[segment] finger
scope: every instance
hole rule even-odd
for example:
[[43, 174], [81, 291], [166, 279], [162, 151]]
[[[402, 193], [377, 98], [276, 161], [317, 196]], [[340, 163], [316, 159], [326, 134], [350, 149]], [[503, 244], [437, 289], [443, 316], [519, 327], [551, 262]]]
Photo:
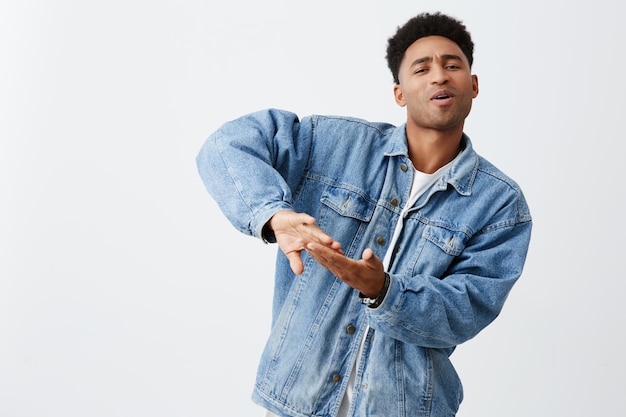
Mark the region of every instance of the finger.
[[336, 251], [341, 250], [341, 242], [335, 241], [333, 237], [329, 235], [316, 225], [307, 225], [307, 230], [309, 237], [309, 242], [317, 242], [331, 248]]
[[341, 246], [341, 243], [333, 240], [332, 244], [329, 247], [331, 248], [337, 252], [343, 255], [344, 253]]
[[372, 259], [375, 256], [373, 251], [371, 248], [367, 248], [363, 251], [362, 255], [362, 259], [365, 261], [368, 261]]
[[333, 249], [319, 243], [311, 242], [306, 246], [309, 253], [318, 263], [335, 273], [339, 272], [346, 267], [346, 262], [351, 261], [341, 253], [340, 253]]
[[327, 246], [335, 245], [339, 245], [339, 242], [335, 242], [333, 238], [327, 234], [314, 224], [303, 224], [302, 233], [306, 236], [308, 241], [313, 242], [318, 242], [323, 244]]
[[314, 225], [316, 221], [317, 220], [313, 217], [305, 213], [298, 213], [296, 218], [298, 223], [304, 225]]
[[292, 270], [294, 274], [298, 275], [302, 274], [304, 270], [304, 266], [299, 255], [298, 255], [294, 257], [290, 257], [289, 262], [290, 260], [290, 267]]
[[295, 274], [298, 275], [302, 274], [304, 270], [304, 266], [301, 257], [301, 253], [298, 251], [291, 251], [293, 252], [286, 253], [286, 255], [289, 261], [290, 265], [290, 267]]
[[328, 263], [327, 256], [324, 256], [324, 251], [327, 247], [323, 245], [315, 242], [311, 242], [306, 245], [306, 249], [311, 256], [317, 261], [323, 264]]
[[369, 268], [373, 270], [376, 270], [382, 267], [382, 261], [376, 256], [371, 248], [367, 248], [363, 251], [362, 258], [362, 259]]

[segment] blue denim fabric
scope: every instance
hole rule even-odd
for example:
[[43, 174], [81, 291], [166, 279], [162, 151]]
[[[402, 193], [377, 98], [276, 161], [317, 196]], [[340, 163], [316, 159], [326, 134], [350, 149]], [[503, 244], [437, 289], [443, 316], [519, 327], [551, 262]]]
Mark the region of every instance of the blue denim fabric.
[[[473, 337], [497, 317], [512, 287], [522, 272], [531, 234], [531, 218], [526, 201], [518, 185], [474, 151], [469, 137], [463, 136], [464, 150], [448, 172], [419, 198], [403, 219], [404, 225], [389, 269], [391, 284], [382, 305], [373, 309], [359, 303], [358, 292], [343, 283], [303, 252], [304, 274], [294, 275], [285, 256], [278, 252], [271, 332], [260, 361], [253, 400], [278, 415], [331, 417], [337, 413], [363, 336], [364, 346], [355, 384], [350, 415], [363, 417], [454, 416], [462, 400], [462, 386], [449, 358], [455, 347]], [[299, 120], [295, 114], [278, 110], [266, 110], [229, 122], [208, 138], [197, 158], [198, 170], [208, 190], [233, 225], [241, 232], [261, 238], [263, 226], [278, 209], [289, 209], [314, 215], [319, 226], [341, 243], [347, 257], [358, 258], [368, 246], [382, 259], [410, 192], [412, 169], [408, 154], [405, 128], [351, 118], [312, 116]]]

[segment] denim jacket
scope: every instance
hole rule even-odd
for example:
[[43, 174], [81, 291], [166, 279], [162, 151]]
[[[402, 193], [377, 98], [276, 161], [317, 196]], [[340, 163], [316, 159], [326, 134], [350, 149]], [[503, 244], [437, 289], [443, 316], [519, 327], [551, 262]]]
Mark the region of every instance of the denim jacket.
[[[451, 167], [404, 215], [403, 224], [388, 271], [391, 279], [386, 297], [376, 309], [360, 304], [358, 291], [349, 287], [303, 252], [304, 274], [294, 275], [285, 256], [279, 251], [276, 268], [271, 331], [259, 364], [252, 400], [278, 415], [330, 417], [337, 413], [355, 362], [358, 366], [349, 416], [376, 417], [455, 416], [462, 399], [462, 386], [449, 358], [456, 346], [472, 338], [497, 317], [510, 290], [522, 272], [531, 235], [531, 218], [525, 198], [517, 184], [474, 151], [469, 137], [463, 136], [464, 149]], [[405, 128], [351, 118], [313, 116], [299, 119], [295, 114], [279, 110], [266, 110], [227, 123], [208, 138], [197, 157], [198, 170], [207, 189], [231, 223], [241, 232], [261, 238], [264, 225], [277, 210], [290, 209], [314, 216], [317, 225], [341, 243], [346, 256], [357, 259], [368, 246], [382, 260], [410, 193], [413, 170], [408, 154]]]

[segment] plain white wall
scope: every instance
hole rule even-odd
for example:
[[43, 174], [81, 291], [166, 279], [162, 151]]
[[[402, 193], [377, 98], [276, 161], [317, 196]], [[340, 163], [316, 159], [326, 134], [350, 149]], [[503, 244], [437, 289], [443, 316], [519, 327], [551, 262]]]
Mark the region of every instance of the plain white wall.
[[498, 321], [452, 355], [467, 391], [459, 416], [495, 417], [620, 415], [625, 385], [624, 234], [621, 175], [625, 85], [623, 70], [624, 9], [617, 0], [576, 3], [561, 1], [393, 1], [232, 1], [113, 0], [109, 2], [5, 0], [0, 5], [0, 417], [255, 416], [261, 412], [249, 399], [259, 354], [268, 331], [275, 248], [235, 232], [205, 191], [196, 172], [194, 158], [205, 138], [224, 121], [264, 107], [286, 108], [302, 115], [313, 113], [349, 115], [402, 124], [405, 115], [392, 99], [392, 81], [384, 59], [386, 41], [396, 28], [418, 12], [442, 10], [465, 21], [476, 43], [474, 72], [479, 76], [480, 92], [465, 128], [478, 151], [518, 181], [529, 199], [535, 225], [526, 269]]

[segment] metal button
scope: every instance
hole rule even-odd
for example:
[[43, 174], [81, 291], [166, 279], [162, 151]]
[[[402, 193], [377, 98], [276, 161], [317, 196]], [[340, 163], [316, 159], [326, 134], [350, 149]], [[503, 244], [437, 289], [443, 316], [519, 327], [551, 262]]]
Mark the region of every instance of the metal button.
[[400, 201], [396, 198], [393, 198], [390, 202], [393, 207], [398, 206], [399, 202]]
[[332, 378], [334, 382], [339, 382], [341, 380], [341, 376], [338, 374], [334, 374]]
[[401, 166], [400, 167], [403, 172], [406, 172], [408, 170], [408, 166], [405, 164], [401, 164]]
[[381, 245], [385, 243], [385, 241], [384, 237], [381, 236], [376, 239], [376, 242]]
[[353, 325], [349, 325], [346, 329], [347, 333], [349, 334], [353, 334], [356, 330], [356, 329]]

